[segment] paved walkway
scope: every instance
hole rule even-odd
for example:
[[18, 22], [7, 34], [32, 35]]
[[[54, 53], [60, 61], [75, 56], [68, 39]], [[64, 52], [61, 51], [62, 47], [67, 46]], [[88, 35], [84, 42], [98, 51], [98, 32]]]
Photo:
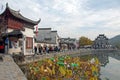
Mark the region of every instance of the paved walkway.
[[0, 60], [0, 80], [27, 80], [23, 73], [17, 65], [13, 60], [11, 56], [10, 55], [1, 55], [0, 53], [0, 58], [2, 56], [3, 60], [4, 61]]

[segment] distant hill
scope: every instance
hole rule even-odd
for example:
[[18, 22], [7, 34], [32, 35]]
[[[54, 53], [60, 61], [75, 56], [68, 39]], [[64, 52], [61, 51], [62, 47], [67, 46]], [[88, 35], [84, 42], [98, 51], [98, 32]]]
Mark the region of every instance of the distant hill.
[[120, 35], [118, 35], [114, 37], [110, 39], [109, 38], [109, 43], [114, 46], [120, 49]]

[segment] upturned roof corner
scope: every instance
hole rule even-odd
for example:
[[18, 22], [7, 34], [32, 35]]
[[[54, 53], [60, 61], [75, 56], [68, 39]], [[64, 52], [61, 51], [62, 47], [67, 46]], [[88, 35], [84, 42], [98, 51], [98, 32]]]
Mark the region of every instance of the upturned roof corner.
[[16, 11], [10, 8], [8, 4], [9, 3], [6, 3], [6, 7], [5, 11], [2, 13], [6, 12], [6, 10], [9, 10], [12, 15], [17, 18], [27, 22], [32, 24], [35, 25], [39, 24], [41, 20], [41, 18], [38, 19], [40, 20], [34, 21], [23, 16], [20, 12], [20, 10]]

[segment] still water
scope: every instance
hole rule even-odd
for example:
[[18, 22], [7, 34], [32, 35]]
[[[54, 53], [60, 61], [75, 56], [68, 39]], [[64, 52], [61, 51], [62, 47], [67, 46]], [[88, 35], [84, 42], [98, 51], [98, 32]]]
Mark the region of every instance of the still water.
[[98, 57], [99, 60], [101, 64], [100, 77], [101, 80], [120, 80], [120, 52], [108, 52], [110, 53], [106, 52], [108, 53], [103, 52], [102, 53], [98, 53], [91, 56], [95, 56]]
[[83, 55], [81, 54], [74, 55], [74, 54], [70, 56], [76, 57], [77, 56], [86, 56], [83, 58], [90, 58], [91, 59], [93, 57], [97, 57], [99, 60], [101, 64], [100, 73], [100, 80], [120, 80], [120, 51], [115, 51], [111, 52], [107, 51], [108, 52], [102, 51], [99, 51], [95, 52], [91, 52], [88, 56], [88, 53], [84, 54], [83, 52]]

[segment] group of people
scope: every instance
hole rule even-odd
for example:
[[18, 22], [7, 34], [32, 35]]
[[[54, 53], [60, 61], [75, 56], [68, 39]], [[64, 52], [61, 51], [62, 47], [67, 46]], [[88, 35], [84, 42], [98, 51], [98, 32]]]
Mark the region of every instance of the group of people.
[[39, 46], [34, 46], [34, 50], [35, 54], [40, 54], [41, 55], [46, 53], [55, 52], [59, 52], [60, 51], [60, 47], [56, 46], [50, 46], [44, 45], [46, 46], [37, 45]]

